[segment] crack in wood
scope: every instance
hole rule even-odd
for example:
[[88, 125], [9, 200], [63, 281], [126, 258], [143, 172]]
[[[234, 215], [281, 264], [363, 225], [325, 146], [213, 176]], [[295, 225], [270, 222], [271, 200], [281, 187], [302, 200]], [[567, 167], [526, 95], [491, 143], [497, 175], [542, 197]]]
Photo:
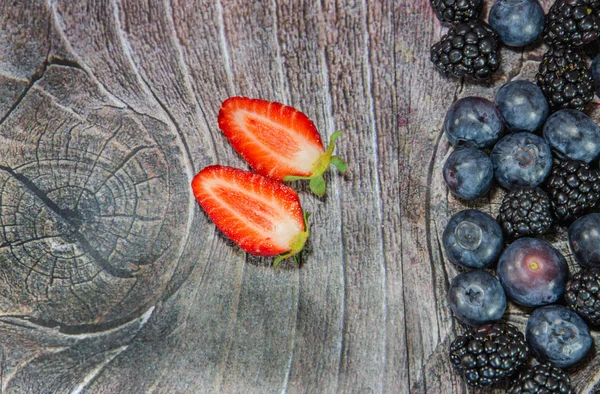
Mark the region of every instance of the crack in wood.
[[87, 75], [88, 74], [86, 70], [81, 66], [77, 60], [73, 60], [59, 57], [55, 55], [50, 55], [49, 59], [48, 60], [48, 66], [53, 65], [63, 67], [71, 68], [82, 71]]
[[0, 314], [0, 323], [31, 330], [49, 329], [55, 332], [66, 335], [84, 338], [97, 335], [103, 335], [119, 329], [136, 324], [145, 325], [156, 307], [152, 306], [141, 315], [135, 318], [122, 318], [108, 323], [86, 324], [75, 325], [65, 324], [55, 320], [36, 318], [28, 315], [16, 314]]

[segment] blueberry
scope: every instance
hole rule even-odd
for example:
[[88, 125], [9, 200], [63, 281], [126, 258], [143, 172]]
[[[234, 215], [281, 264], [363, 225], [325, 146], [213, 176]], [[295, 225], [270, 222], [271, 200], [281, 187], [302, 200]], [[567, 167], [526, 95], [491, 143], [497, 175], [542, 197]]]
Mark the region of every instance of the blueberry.
[[493, 180], [493, 166], [491, 160], [485, 153], [476, 148], [466, 147], [454, 151], [448, 158], [445, 163], [443, 169], [443, 173], [444, 179], [449, 189], [455, 196], [468, 200], [476, 199], [486, 194], [490, 188]]
[[568, 231], [568, 239], [570, 248], [573, 253], [576, 260], [579, 264], [589, 267], [600, 267], [600, 213], [592, 213], [581, 217], [574, 222], [570, 227]]
[[486, 99], [478, 97], [465, 97], [457, 101], [451, 106], [446, 115], [444, 122], [444, 130], [449, 141], [454, 145], [466, 145], [481, 148], [491, 147], [502, 136], [505, 126], [505, 122], [497, 106], [493, 103]]
[[533, 42], [539, 37], [544, 28], [544, 22], [545, 18], [543, 9], [537, 0], [497, 0], [490, 10], [488, 21], [491, 27], [497, 32], [501, 39], [506, 45], [516, 47], [524, 46]]
[[550, 112], [548, 103], [541, 89], [535, 84], [531, 82], [522, 80], [516, 80], [508, 83], [502, 86], [498, 91], [495, 98], [495, 102], [499, 107], [509, 130], [514, 131], [525, 131], [534, 132], [542, 127]]
[[572, 109], [564, 109], [556, 112], [549, 117], [544, 126], [543, 131], [544, 137], [549, 144], [558, 154], [562, 158], [568, 158], [572, 160], [578, 160], [588, 163], [595, 159], [600, 153], [600, 129], [593, 120], [584, 113], [580, 111]]
[[590, 71], [592, 75], [593, 80], [596, 81], [600, 75], [600, 55], [597, 55], [592, 62], [590, 66]]
[[552, 154], [549, 146], [543, 138], [528, 132], [521, 132], [506, 136], [499, 141], [495, 146], [491, 154], [491, 159], [494, 166], [495, 177], [501, 185], [508, 189], [527, 188], [532, 188], [541, 184], [549, 174], [552, 167]]
[[564, 294], [568, 271], [568, 265], [562, 254], [549, 243], [543, 240], [534, 238], [522, 238], [511, 244], [501, 255], [497, 267], [497, 274], [506, 293], [512, 300], [522, 305], [532, 307], [547, 305], [555, 302]]
[[582, 359], [590, 349], [592, 345], [592, 340], [589, 329], [581, 317], [575, 312], [563, 306], [553, 305], [536, 309], [529, 317], [526, 328], [526, 340], [532, 353], [538, 360], [550, 362], [559, 368], [566, 368], [573, 365]]
[[489, 214], [476, 210], [464, 210], [452, 216], [445, 228], [442, 238], [442, 240], [448, 259], [455, 264], [470, 268], [482, 268], [496, 262], [502, 250], [504, 240], [502, 230], [499, 224]]
[[600, 55], [596, 56], [591, 64], [590, 69], [594, 83], [594, 89], [596, 93], [596, 95], [600, 97]]
[[506, 308], [506, 298], [505, 293], [499, 281], [492, 275], [482, 270], [475, 270], [457, 275], [451, 282], [449, 290], [449, 300], [450, 306], [455, 316], [464, 323], [469, 325], [476, 326], [493, 322], [502, 318]]

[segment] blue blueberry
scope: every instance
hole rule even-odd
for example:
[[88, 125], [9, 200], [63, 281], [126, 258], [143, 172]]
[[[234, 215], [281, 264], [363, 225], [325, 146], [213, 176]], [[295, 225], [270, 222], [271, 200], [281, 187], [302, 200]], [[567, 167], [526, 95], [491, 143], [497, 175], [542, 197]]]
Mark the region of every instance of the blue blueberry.
[[446, 115], [444, 122], [444, 130], [449, 141], [454, 145], [465, 145], [480, 148], [491, 147], [501, 137], [505, 127], [505, 123], [500, 111], [496, 105], [488, 100], [480, 97], [465, 97], [457, 101], [451, 106]]
[[482, 270], [474, 270], [457, 275], [451, 282], [449, 290], [449, 304], [454, 314], [459, 320], [468, 325], [477, 326], [493, 322], [502, 318], [506, 308], [506, 295], [499, 281], [492, 275]]
[[591, 74], [592, 72], [592, 77], [594, 81], [598, 80], [598, 77], [600, 77], [600, 55], [599, 55], [594, 58], [594, 59], [591, 64], [590, 68]]
[[559, 157], [574, 160], [583, 161], [588, 163], [595, 159], [600, 153], [600, 127], [590, 118], [584, 113], [580, 111], [572, 109], [564, 109], [556, 112], [549, 117], [544, 126], [543, 131], [544, 137], [551, 147], [557, 152]]
[[529, 317], [526, 328], [526, 340], [532, 353], [538, 360], [551, 363], [560, 368], [570, 367], [582, 359], [590, 349], [592, 345], [592, 340], [588, 326], [577, 313], [563, 306], [553, 305], [536, 309]]
[[443, 177], [449, 189], [455, 196], [468, 200], [475, 199], [484, 195], [489, 191], [493, 180], [493, 166], [489, 157], [479, 149], [470, 147], [465, 147], [455, 150], [448, 158], [443, 167]]
[[502, 230], [499, 224], [489, 214], [475, 210], [464, 210], [452, 216], [445, 228], [442, 238], [442, 242], [445, 249], [447, 258], [453, 263], [459, 265], [470, 268], [483, 268], [495, 262], [502, 251], [504, 240]]
[[512, 131], [525, 131], [534, 132], [543, 126], [550, 112], [548, 103], [541, 89], [535, 84], [531, 82], [523, 80], [516, 80], [508, 83], [502, 86], [496, 93], [495, 100], [506, 122], [507, 128]]
[[592, 213], [581, 217], [574, 222], [570, 227], [568, 231], [568, 239], [570, 248], [577, 262], [582, 265], [589, 267], [600, 267], [600, 213]]
[[541, 184], [546, 178], [550, 172], [552, 167], [552, 153], [550, 147], [543, 138], [528, 132], [521, 132], [506, 136], [499, 141], [492, 150], [491, 157], [494, 168], [495, 177], [501, 185], [510, 190], [521, 188], [532, 188]]
[[501, 255], [497, 267], [497, 273], [501, 283], [508, 297], [519, 304], [530, 307], [535, 307], [554, 303], [564, 294], [568, 271], [568, 265], [562, 254], [549, 243], [543, 240], [534, 238], [522, 238], [511, 244]]
[[506, 45], [516, 47], [524, 46], [533, 42], [539, 37], [544, 28], [545, 15], [543, 9], [537, 0], [497, 0], [490, 10], [488, 21], [490, 25], [498, 34], [500, 38]]
[[590, 69], [594, 83], [594, 89], [596, 93], [596, 95], [600, 97], [600, 55], [599, 55], [594, 58], [594, 59], [591, 64]]

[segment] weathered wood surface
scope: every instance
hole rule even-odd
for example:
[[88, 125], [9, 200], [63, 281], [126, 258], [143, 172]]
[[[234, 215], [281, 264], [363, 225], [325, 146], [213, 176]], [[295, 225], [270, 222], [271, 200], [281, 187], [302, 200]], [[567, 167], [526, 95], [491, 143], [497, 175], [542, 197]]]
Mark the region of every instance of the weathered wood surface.
[[[444, 33], [425, 1], [221, 1], [186, 0], [0, 1], [0, 7], [0, 312], [1, 388], [8, 393], [268, 392], [456, 393], [468, 391], [453, 371], [446, 356], [449, 342], [462, 328], [452, 317], [446, 302], [447, 285], [458, 269], [444, 259], [439, 238], [448, 217], [466, 206], [449, 195], [441, 182], [440, 167], [451, 149], [440, 131], [445, 110], [459, 97], [476, 94], [491, 98], [496, 88], [510, 78], [533, 77], [542, 47], [503, 51], [503, 71], [490, 83], [478, 84], [441, 78], [428, 61], [428, 48]], [[309, 114], [325, 138], [337, 130], [345, 131], [337, 152], [351, 164], [347, 175], [328, 174], [329, 195], [320, 199], [311, 195], [305, 185], [297, 185], [305, 209], [312, 212], [310, 244], [300, 269], [289, 263], [272, 270], [271, 260], [248, 257], [216, 231], [193, 199], [188, 186], [193, 174], [210, 163], [245, 166], [219, 132], [216, 117], [221, 101], [234, 94], [283, 101]], [[572, 372], [579, 392], [591, 391], [600, 380], [598, 361], [590, 360]], [[495, 213], [501, 193], [496, 191], [491, 198], [471, 205]], [[527, 312], [511, 306], [508, 319], [523, 328]]]

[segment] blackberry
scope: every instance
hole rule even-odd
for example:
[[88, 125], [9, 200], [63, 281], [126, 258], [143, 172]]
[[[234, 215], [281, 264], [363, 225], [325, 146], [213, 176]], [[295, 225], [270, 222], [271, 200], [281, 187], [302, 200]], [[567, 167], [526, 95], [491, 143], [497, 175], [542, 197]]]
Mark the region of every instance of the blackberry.
[[514, 239], [527, 236], [541, 235], [547, 232], [551, 227], [553, 223], [553, 216], [551, 210], [551, 202], [545, 192], [539, 188], [531, 189], [519, 189], [508, 192], [503, 198], [497, 219], [506, 237]]
[[457, 24], [478, 18], [483, 8], [483, 0], [430, 0], [430, 3], [439, 20], [445, 22], [452, 24]]
[[570, 380], [567, 374], [559, 368], [553, 366], [549, 363], [539, 364], [526, 370], [521, 371], [518, 376], [509, 386], [508, 394], [535, 394], [540, 393], [549, 394], [553, 393], [568, 394], [572, 394], [573, 390], [570, 384]]
[[499, 68], [500, 60], [498, 51], [499, 41], [498, 35], [485, 23], [479, 20], [473, 20], [452, 27], [442, 39], [431, 47], [431, 60], [442, 74], [458, 77], [470, 77], [480, 79], [488, 78]]
[[562, 108], [570, 108], [582, 110], [585, 104], [593, 99], [594, 95], [593, 82], [590, 72], [584, 59], [576, 52], [572, 49], [558, 46], [552, 46], [544, 56], [539, 66], [539, 71], [536, 77], [537, 84], [541, 89], [549, 103], [551, 107], [555, 110]]
[[576, 312], [592, 325], [600, 325], [600, 268], [596, 267], [591, 269], [585, 269], [575, 274], [566, 284], [566, 291], [564, 296], [568, 307]]
[[557, 0], [550, 9], [546, 17], [546, 21], [543, 36], [544, 40], [549, 44], [558, 44], [562, 46], [580, 46], [596, 40], [600, 33], [600, 2], [597, 0]]
[[563, 161], [555, 159], [551, 173], [547, 181], [546, 188], [552, 204], [552, 209], [556, 218], [560, 221], [565, 222], [569, 222], [581, 216], [589, 209], [596, 205], [600, 196], [600, 171], [592, 168], [587, 164], [578, 161], [568, 160]]
[[523, 334], [514, 326], [501, 322], [470, 329], [463, 335], [457, 337], [450, 346], [450, 360], [460, 372], [468, 385], [475, 387], [486, 387], [500, 381], [513, 374], [528, 358], [528, 351]]

